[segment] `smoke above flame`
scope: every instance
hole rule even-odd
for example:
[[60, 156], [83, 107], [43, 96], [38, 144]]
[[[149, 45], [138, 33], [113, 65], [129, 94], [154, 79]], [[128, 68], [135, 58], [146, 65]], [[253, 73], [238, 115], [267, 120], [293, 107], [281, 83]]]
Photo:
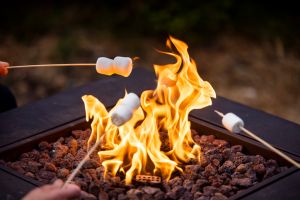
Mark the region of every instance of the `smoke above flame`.
[[[173, 45], [179, 54], [168, 52], [159, 52], [171, 56], [177, 59], [175, 63], [163, 65], [154, 65], [154, 69], [157, 77], [157, 86], [155, 90], [150, 90], [144, 91], [141, 95], [141, 106], [133, 113], [133, 117], [126, 123], [118, 128], [110, 121], [110, 114], [113, 110], [108, 112], [103, 104], [96, 98], [90, 95], [82, 96], [85, 106], [87, 120], [93, 119], [91, 124], [92, 132], [88, 142], [89, 145], [101, 139], [101, 150], [98, 154], [107, 174], [109, 171], [113, 176], [119, 173], [124, 173], [126, 184], [130, 184], [136, 175], [145, 174], [157, 175], [166, 180], [170, 179], [171, 175], [174, 170], [181, 170], [180, 166], [192, 160], [200, 161], [201, 157], [201, 148], [192, 140], [190, 125], [188, 118], [189, 113], [194, 109], [199, 109], [211, 105], [211, 99], [216, 97], [215, 92], [210, 83], [201, 79], [197, 72], [196, 63], [189, 57], [187, 44], [177, 39], [170, 37], [167, 41], [167, 45], [171, 50]], [[116, 105], [120, 103], [122, 99], [120, 99]]]

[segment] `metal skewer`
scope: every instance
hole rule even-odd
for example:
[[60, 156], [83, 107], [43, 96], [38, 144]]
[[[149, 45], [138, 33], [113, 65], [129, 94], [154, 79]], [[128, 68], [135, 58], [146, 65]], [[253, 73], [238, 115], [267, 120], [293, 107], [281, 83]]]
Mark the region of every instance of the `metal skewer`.
[[48, 67], [93, 67], [97, 64], [93, 63], [71, 63], [67, 64], [47, 64], [31, 65], [27, 65], [11, 66], [7, 67], [7, 69], [11, 69], [26, 68], [31, 68]]
[[[298, 168], [300, 168], [300, 164], [291, 158], [287, 155], [282, 152], [274, 147], [269, 143], [256, 135], [252, 132], [242, 126], [238, 127], [245, 133], [256, 140], [264, 145], [275, 153], [283, 158]], [[215, 111], [216, 113], [223, 118], [224, 116], [224, 114], [216, 110]]]

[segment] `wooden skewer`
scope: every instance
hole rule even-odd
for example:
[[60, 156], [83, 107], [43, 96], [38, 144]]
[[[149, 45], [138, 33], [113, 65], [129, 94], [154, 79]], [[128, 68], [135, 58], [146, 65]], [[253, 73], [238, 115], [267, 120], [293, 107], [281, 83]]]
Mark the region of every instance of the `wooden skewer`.
[[[264, 145], [275, 153], [283, 158], [298, 168], [300, 168], [300, 164], [287, 155], [282, 152], [274, 147], [269, 143], [256, 135], [252, 132], [242, 126], [240, 126], [240, 129], [245, 133], [256, 140]], [[215, 111], [219, 116], [224, 117], [224, 114], [216, 110]]]
[[65, 182], [63, 186], [61, 187], [63, 188], [73, 180], [76, 175], [82, 167], [86, 161], [90, 158], [91, 153], [94, 152], [95, 149], [99, 146], [102, 141], [103, 137], [106, 134], [104, 133], [101, 137], [89, 150], [86, 155], [81, 161], [72, 173]]
[[27, 65], [11, 66], [7, 67], [7, 69], [11, 69], [26, 68], [32, 68], [49, 67], [93, 67], [97, 64], [93, 63], [71, 63], [67, 64], [47, 64], [31, 65]]

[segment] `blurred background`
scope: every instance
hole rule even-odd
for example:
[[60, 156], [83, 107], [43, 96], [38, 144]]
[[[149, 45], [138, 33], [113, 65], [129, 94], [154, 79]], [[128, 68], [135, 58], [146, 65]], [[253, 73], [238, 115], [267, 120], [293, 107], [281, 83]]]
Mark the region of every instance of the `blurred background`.
[[[8, 62], [12, 65], [52, 63], [70, 63], [83, 62], [94, 63], [99, 56], [114, 57], [118, 55], [132, 57], [137, 56], [141, 58], [135, 65], [151, 69], [153, 64], [165, 64], [170, 59], [157, 53], [155, 49], [165, 50], [165, 41], [169, 34], [186, 42], [189, 46], [190, 56], [196, 60], [200, 76], [211, 83], [217, 94], [253, 107], [282, 117], [300, 124], [300, 24], [299, 9], [294, 2], [219, 0], [203, 1], [186, 0], [182, 1], [174, 1], [170, 0], [158, 1], [151, 0], [147, 1], [135, 0], [123, 1], [119, 0], [101, 1], [47, 1], [16, 1], [12, 0], [1, 5], [0, 14], [0, 60]], [[0, 84], [9, 86], [16, 97], [19, 107], [24, 105], [74, 87], [102, 78], [93, 68], [52, 68], [50, 69], [24, 69], [11, 71], [8, 76], [0, 79]]]

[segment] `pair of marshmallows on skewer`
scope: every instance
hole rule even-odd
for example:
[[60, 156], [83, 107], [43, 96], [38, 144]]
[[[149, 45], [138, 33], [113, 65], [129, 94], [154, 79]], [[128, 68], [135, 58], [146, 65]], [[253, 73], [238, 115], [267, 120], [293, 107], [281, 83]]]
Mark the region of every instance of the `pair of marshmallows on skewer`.
[[105, 57], [99, 57], [96, 63], [96, 71], [101, 74], [108, 75], [117, 74], [122, 76], [127, 77], [129, 76], [132, 70], [133, 62], [132, 64], [132, 59], [128, 57], [122, 57], [118, 56], [113, 59], [112, 59]]
[[[96, 66], [96, 70], [99, 74], [108, 75], [117, 74], [122, 76], [127, 77], [131, 74], [133, 66], [132, 58], [128, 57], [124, 57], [118, 56], [113, 59], [112, 59], [105, 57], [100, 57], [97, 59]], [[9, 64], [4, 62], [0, 62], [0, 76], [5, 76], [7, 75], [9, 70], [11, 69], [30, 68], [52, 67], [93, 67], [96, 65], [93, 63], [80, 63], [58, 64], [47, 64], [31, 65], [9, 66]]]

